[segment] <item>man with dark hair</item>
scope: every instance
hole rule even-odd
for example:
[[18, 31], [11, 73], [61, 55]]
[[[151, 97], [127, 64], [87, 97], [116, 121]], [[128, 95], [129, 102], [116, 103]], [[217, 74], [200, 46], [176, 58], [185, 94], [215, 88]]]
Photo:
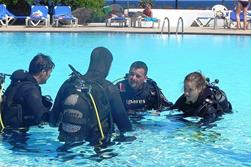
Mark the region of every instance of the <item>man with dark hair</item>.
[[172, 103], [167, 100], [156, 83], [156, 82], [151, 79], [147, 77], [148, 68], [146, 64], [144, 62], [140, 61], [135, 61], [130, 67], [129, 73], [125, 78], [125, 80], [121, 81], [116, 84], [119, 88], [123, 103], [129, 114], [133, 114], [138, 111], [141, 111], [152, 110], [152, 109], [160, 111], [168, 107], [172, 106]]
[[73, 73], [71, 77], [63, 83], [57, 94], [51, 114], [51, 126], [59, 126], [59, 140], [68, 143], [74, 143], [78, 142], [89, 141], [91, 145], [97, 146], [101, 145], [103, 146], [109, 143], [114, 126], [113, 122], [115, 122], [120, 132], [124, 132], [132, 130], [132, 127], [130, 123], [118, 90], [116, 86], [106, 79], [108, 75], [113, 58], [111, 52], [107, 49], [103, 47], [97, 47], [92, 52], [89, 67], [86, 74], [82, 75], [70, 66], [73, 71]]
[[3, 105], [2, 118], [4, 126], [4, 129], [28, 129], [29, 126], [37, 125], [43, 122], [48, 122], [49, 116], [49, 109], [51, 108], [52, 104], [48, 96], [42, 96], [41, 91], [40, 84], [45, 84], [49, 77], [55, 65], [52, 61], [50, 57], [40, 53], [34, 57], [30, 63], [29, 68], [29, 72], [22, 70], [18, 70], [13, 73], [10, 78], [11, 79], [11, 83], [5, 92], [4, 96]]

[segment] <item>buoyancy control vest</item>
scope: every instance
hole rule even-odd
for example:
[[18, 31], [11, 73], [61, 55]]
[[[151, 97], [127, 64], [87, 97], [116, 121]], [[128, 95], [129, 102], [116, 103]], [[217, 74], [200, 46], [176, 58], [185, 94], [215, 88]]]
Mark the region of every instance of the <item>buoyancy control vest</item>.
[[28, 84], [32, 84], [32, 82], [30, 81], [21, 81], [23, 82], [19, 82], [11, 83], [11, 84], [6, 90], [3, 97], [2, 110], [2, 116], [3, 122], [6, 127], [10, 126], [12, 128], [18, 128], [23, 127], [24, 117], [22, 109], [22, 103], [23, 99], [19, 98], [20, 99], [14, 99], [20, 89], [24, 86]]
[[[129, 110], [141, 111], [152, 110], [152, 109], [161, 111], [165, 109], [165, 107], [170, 107], [173, 103], [169, 102], [163, 94], [155, 81], [149, 78], [147, 80], [145, 84], [144, 82], [144, 87], [140, 90], [134, 90], [129, 86], [128, 79], [128, 74], [126, 74], [124, 78], [121, 78], [113, 82], [114, 83], [118, 86], [122, 100], [124, 104], [126, 109]], [[120, 82], [121, 79], [125, 79], [121, 81]]]
[[209, 84], [208, 86], [211, 90], [213, 94], [213, 99], [218, 105], [218, 106], [217, 110], [219, 115], [221, 115], [225, 113], [231, 113], [232, 111], [232, 106], [230, 102], [229, 102], [227, 98], [226, 93], [217, 86], [213, 84]]
[[72, 76], [68, 80], [68, 85], [65, 91], [63, 100], [62, 105], [63, 105], [63, 109], [61, 121], [59, 128], [60, 133], [59, 136], [59, 140], [66, 142], [82, 141], [84, 140], [88, 141], [93, 145], [101, 144], [105, 140], [109, 139], [108, 135], [112, 129], [112, 120], [111, 113], [110, 104], [104, 89], [101, 84], [97, 81], [93, 81], [89, 80], [76, 71], [72, 66], [70, 66], [73, 71]]
[[206, 111], [207, 114], [210, 114], [210, 110], [211, 111], [215, 112], [215, 117], [221, 116], [226, 113], [231, 113], [232, 111], [232, 106], [230, 102], [229, 102], [227, 98], [226, 93], [217, 86], [216, 85], [220, 81], [216, 80], [215, 81], [210, 83], [208, 78], [207, 89], [211, 90], [210, 91], [211, 96], [204, 99], [203, 104], [193, 113], [196, 115], [200, 114], [199, 113], [203, 115], [202, 111]]

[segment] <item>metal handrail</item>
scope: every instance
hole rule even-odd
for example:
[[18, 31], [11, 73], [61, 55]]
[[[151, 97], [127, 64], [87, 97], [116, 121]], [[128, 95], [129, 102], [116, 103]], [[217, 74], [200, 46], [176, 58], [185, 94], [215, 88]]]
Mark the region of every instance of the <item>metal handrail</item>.
[[165, 17], [163, 22], [161, 30], [161, 34], [163, 34], [163, 33], [165, 22], [167, 19], [168, 25], [168, 34], [170, 34], [170, 22], [168, 17]]
[[182, 24], [182, 28], [181, 26], [182, 30], [182, 35], [184, 32], [184, 22], [182, 17], [179, 17], [176, 29], [176, 36], [178, 33], [180, 21]]

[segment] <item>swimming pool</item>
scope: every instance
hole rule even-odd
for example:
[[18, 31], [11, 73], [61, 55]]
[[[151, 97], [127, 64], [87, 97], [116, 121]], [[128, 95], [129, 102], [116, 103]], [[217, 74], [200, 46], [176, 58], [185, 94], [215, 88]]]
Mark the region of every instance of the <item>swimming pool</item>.
[[[217, 122], [217, 126], [209, 129], [200, 129], [189, 124], [179, 122], [172, 117], [169, 112], [164, 112], [159, 116], [147, 115], [139, 123], [134, 125], [136, 131], [126, 134], [138, 138], [131, 142], [117, 142], [101, 153], [95, 153], [92, 147], [86, 145], [78, 146], [66, 152], [60, 152], [56, 151], [62, 144], [57, 141], [57, 129], [46, 126], [32, 128], [26, 137], [27, 143], [21, 143], [7, 142], [1, 139], [0, 146], [1, 155], [0, 166], [75, 166], [79, 165], [84, 166], [163, 166], [251, 166], [251, 126], [249, 121], [251, 117], [251, 103], [250, 74], [251, 68], [250, 64], [251, 58], [249, 53], [251, 40], [251, 36], [230, 36], [184, 35], [185, 36], [142, 34], [110, 33], [0, 33], [1, 44], [0, 49], [1, 63], [0, 72], [10, 73], [19, 68], [27, 69], [30, 61], [34, 55], [40, 52], [50, 55], [56, 63], [56, 67], [46, 85], [42, 86], [43, 94], [51, 94], [54, 99], [60, 85], [68, 76], [71, 72], [67, 64], [71, 64], [81, 72], [85, 72], [88, 66], [90, 53], [96, 46], [104, 46], [110, 49], [113, 54], [114, 59], [108, 79], [112, 81], [123, 76], [128, 70], [131, 63], [136, 60], [144, 60], [150, 68], [148, 76], [156, 80], [169, 100], [174, 102], [182, 92], [182, 82], [185, 75], [192, 71], [200, 70], [212, 80], [219, 79], [221, 88], [226, 91], [229, 99], [232, 103], [234, 110], [233, 114], [225, 115], [223, 119]], [[106, 158], [111, 154], [118, 155], [111, 158]]]

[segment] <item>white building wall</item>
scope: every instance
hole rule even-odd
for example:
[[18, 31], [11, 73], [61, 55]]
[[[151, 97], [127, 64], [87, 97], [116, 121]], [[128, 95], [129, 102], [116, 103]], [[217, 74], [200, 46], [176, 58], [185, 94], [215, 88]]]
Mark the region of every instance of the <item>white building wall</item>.
[[[213, 14], [212, 10], [197, 10], [171, 9], [152, 9], [153, 13], [153, 17], [159, 18], [161, 21], [161, 25], [162, 27], [162, 23], [165, 17], [168, 17], [170, 22], [170, 26], [172, 27], [176, 27], [179, 17], [182, 17], [184, 22], [184, 27], [190, 27], [194, 21], [197, 17], [214, 17], [214, 12]], [[129, 9], [130, 12], [143, 11], [142, 9]], [[210, 24], [210, 26], [213, 26], [213, 20]], [[216, 24], [219, 25], [221, 24], [221, 21], [220, 21]], [[144, 24], [150, 24], [145, 22], [144, 22]], [[207, 20], [201, 20], [205, 22]]]

